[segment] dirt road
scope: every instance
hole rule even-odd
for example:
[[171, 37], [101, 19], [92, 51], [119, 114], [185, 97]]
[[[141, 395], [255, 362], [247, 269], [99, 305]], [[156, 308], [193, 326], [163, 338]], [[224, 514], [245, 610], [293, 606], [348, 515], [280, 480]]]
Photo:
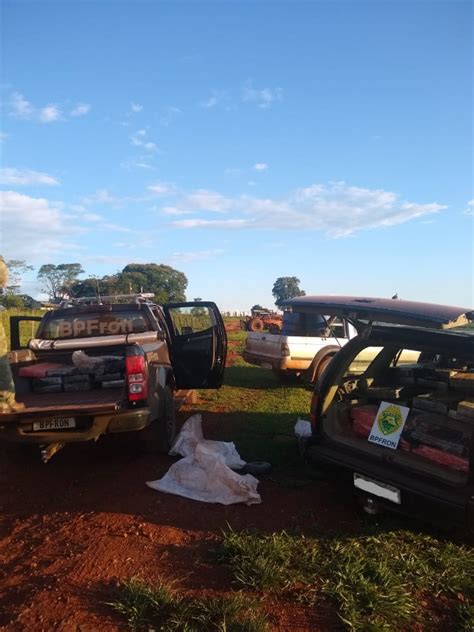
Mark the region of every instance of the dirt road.
[[[222, 529], [228, 524], [237, 529], [254, 527], [265, 530], [290, 529], [297, 526], [304, 531], [315, 524], [350, 522], [355, 510], [328, 482], [301, 489], [285, 488], [271, 481], [261, 482], [262, 505], [249, 507], [208, 505], [156, 492], [145, 486], [145, 481], [160, 478], [174, 460], [170, 458], [132, 454], [126, 440], [117, 440], [67, 447], [46, 465], [30, 457], [20, 458], [2, 448], [0, 458], [0, 630], [76, 630], [81, 632], [124, 629], [122, 624], [104, 603], [109, 599], [117, 581], [136, 576], [149, 580], [165, 579], [178, 580], [181, 589], [193, 591], [225, 590], [230, 587], [228, 572], [209, 558], [209, 548]], [[275, 629], [308, 630], [306, 618], [295, 617], [294, 607], [289, 622], [283, 606]]]

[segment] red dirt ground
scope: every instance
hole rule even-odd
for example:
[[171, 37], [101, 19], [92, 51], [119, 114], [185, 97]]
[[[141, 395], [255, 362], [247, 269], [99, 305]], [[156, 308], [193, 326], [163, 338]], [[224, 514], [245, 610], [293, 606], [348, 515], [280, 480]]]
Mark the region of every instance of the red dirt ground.
[[[209, 557], [209, 551], [222, 529], [229, 525], [236, 529], [255, 528], [265, 531], [297, 528], [308, 533], [316, 523], [321, 526], [348, 526], [354, 519], [356, 510], [351, 496], [347, 497], [333, 483], [321, 482], [302, 489], [285, 488], [272, 481], [262, 481], [259, 487], [263, 504], [249, 507], [209, 505], [153, 491], [144, 482], [160, 478], [174, 461], [171, 457], [145, 456], [132, 452], [125, 438], [112, 436], [95, 443], [68, 446], [44, 466], [38, 457], [24, 456], [0, 446], [0, 629], [8, 631], [38, 631], [85, 632], [125, 630], [126, 626], [104, 603], [110, 599], [117, 582], [137, 576], [150, 581], [161, 579], [175, 581], [181, 590], [194, 592], [223, 591], [231, 589], [230, 574]], [[276, 631], [334, 630], [334, 615], [279, 601], [267, 604]], [[212, 423], [207, 427], [204, 413], [204, 434], [212, 439]], [[200, 408], [197, 403], [191, 407], [192, 413]], [[191, 414], [183, 411], [181, 421]]]
[[[117, 582], [138, 575], [147, 580], [177, 579], [182, 590], [223, 590], [230, 588], [230, 577], [224, 568], [209, 560], [208, 550], [219, 533], [229, 524], [235, 529], [256, 528], [266, 531], [297, 528], [308, 532], [314, 524], [333, 525], [350, 522], [354, 518], [355, 506], [340, 497], [336, 489], [326, 482], [303, 489], [285, 489], [272, 482], [261, 482], [262, 504], [250, 507], [209, 505], [157, 492], [145, 486], [145, 481], [160, 478], [174, 460], [170, 457], [138, 456], [131, 454], [124, 441], [103, 441], [96, 444], [69, 446], [46, 465], [30, 458], [22, 459], [3, 453], [0, 468], [0, 630], [58, 630], [83, 632], [126, 629], [103, 603], [111, 598], [111, 591]], [[280, 604], [272, 609], [276, 630], [327, 630], [315, 617], [311, 623], [305, 610]]]

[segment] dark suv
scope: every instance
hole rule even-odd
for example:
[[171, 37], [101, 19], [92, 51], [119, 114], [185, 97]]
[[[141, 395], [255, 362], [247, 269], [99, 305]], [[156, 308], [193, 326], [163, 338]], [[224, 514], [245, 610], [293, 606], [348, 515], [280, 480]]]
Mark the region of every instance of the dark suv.
[[349, 320], [358, 330], [358, 335], [347, 343], [335, 356], [316, 385], [311, 406], [312, 436], [305, 451], [309, 460], [344, 470], [351, 476], [356, 491], [363, 496], [366, 508], [374, 513], [381, 505], [425, 519], [474, 526], [474, 329], [468, 329], [474, 313], [466, 309], [398, 300], [345, 297], [317, 297], [307, 296], [292, 300], [298, 303], [298, 310], [335, 315]]

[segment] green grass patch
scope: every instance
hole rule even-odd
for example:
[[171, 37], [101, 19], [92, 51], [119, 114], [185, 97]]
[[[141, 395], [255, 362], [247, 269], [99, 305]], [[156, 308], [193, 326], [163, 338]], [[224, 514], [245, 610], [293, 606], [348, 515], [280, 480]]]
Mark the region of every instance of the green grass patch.
[[215, 419], [218, 423], [212, 424], [214, 439], [234, 441], [243, 458], [248, 461], [259, 460], [269, 461], [276, 467], [281, 467], [296, 459], [300, 460], [297, 441], [294, 435], [294, 425], [299, 418], [308, 419], [310, 406], [311, 392], [306, 386], [290, 386], [281, 384], [271, 371], [245, 364], [241, 366], [232, 366], [227, 368], [223, 387], [216, 391], [208, 390], [199, 391], [199, 402], [197, 407], [209, 422]]
[[[10, 316], [43, 316], [46, 310], [11, 309], [0, 310], [0, 323], [3, 327], [6, 335], [8, 349], [10, 349]], [[29, 340], [34, 337], [38, 328], [39, 322], [31, 321], [33, 322], [24, 322], [20, 323], [20, 341], [22, 345], [26, 345]]]
[[312, 391], [310, 386], [303, 383], [283, 384], [272, 371], [247, 364], [241, 356], [247, 333], [240, 330], [228, 331], [229, 347], [234, 355], [232, 359], [233, 364], [225, 369], [224, 384], [219, 390], [200, 390], [198, 404], [189, 408], [190, 412], [201, 412], [212, 429], [212, 439], [234, 441], [239, 452], [246, 461], [264, 460], [270, 462], [274, 467], [274, 472], [280, 468], [304, 469], [294, 431], [294, 425], [299, 418], [308, 419]]
[[137, 578], [133, 578], [118, 587], [112, 601], [107, 604], [120, 614], [130, 628], [134, 630], [162, 630], [168, 632], [265, 632], [269, 629], [266, 620], [255, 599], [246, 596], [239, 592], [221, 596], [192, 598], [181, 594], [173, 588], [163, 583], [151, 585]]
[[304, 601], [315, 604], [318, 599], [329, 600], [336, 608], [340, 619], [349, 630], [388, 630], [409, 629], [409, 625], [414, 623], [423, 624], [426, 611], [420, 604], [422, 595], [434, 597], [445, 596], [449, 620], [460, 630], [471, 630], [474, 625], [474, 551], [470, 548], [422, 534], [405, 531], [391, 531], [353, 537], [336, 536], [307, 538], [286, 533], [265, 535], [229, 530], [224, 534], [219, 557], [232, 571], [235, 582], [243, 588], [257, 590], [293, 590]]

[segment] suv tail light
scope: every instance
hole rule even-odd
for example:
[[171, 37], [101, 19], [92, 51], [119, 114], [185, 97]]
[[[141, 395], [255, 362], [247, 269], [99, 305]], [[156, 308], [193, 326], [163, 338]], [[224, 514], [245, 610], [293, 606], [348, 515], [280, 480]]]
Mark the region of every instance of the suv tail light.
[[147, 366], [144, 355], [126, 356], [126, 374], [128, 393], [128, 400], [131, 402], [136, 402], [146, 400], [148, 396]]
[[284, 343], [281, 343], [281, 356], [284, 357], [289, 357], [290, 355], [290, 350], [289, 346], [286, 342], [282, 342]]

